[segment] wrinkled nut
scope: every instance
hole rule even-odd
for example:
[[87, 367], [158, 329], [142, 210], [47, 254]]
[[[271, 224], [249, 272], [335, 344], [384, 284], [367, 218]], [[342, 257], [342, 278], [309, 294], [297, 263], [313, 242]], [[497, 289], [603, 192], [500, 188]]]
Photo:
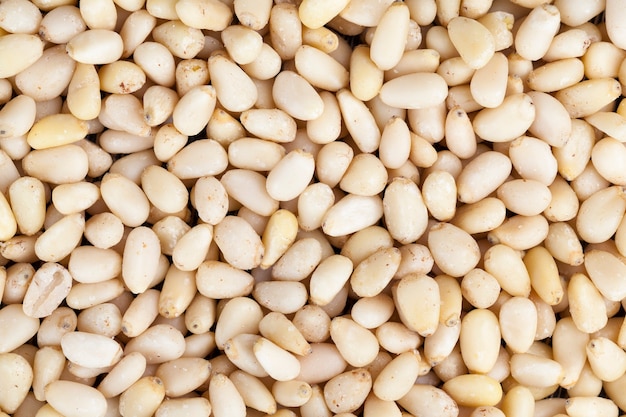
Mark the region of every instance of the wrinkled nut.
[[48, 262], [41, 266], [34, 275], [24, 297], [24, 303], [23, 308], [25, 313], [31, 317], [40, 318], [49, 316], [62, 302], [69, 293], [72, 285], [72, 277], [66, 268], [59, 264]]

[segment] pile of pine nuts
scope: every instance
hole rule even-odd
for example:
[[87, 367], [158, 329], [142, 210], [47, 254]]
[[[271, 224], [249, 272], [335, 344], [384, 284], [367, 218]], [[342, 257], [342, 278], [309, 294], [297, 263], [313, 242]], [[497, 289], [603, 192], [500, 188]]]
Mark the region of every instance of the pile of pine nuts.
[[620, 101], [626, 85], [626, 6], [617, 0], [0, 0], [0, 417], [263, 417], [616, 417], [626, 410], [626, 101]]

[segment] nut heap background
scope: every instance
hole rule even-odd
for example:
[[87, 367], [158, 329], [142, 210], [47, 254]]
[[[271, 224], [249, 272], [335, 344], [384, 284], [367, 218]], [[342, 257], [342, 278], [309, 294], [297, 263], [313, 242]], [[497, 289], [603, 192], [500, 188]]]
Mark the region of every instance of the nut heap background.
[[411, 417], [615, 417], [626, 410], [626, 331], [623, 303], [626, 298], [626, 107], [621, 100], [626, 78], [626, 8], [621, 0], [230, 0], [0, 0], [0, 415], [20, 417], [190, 416]]

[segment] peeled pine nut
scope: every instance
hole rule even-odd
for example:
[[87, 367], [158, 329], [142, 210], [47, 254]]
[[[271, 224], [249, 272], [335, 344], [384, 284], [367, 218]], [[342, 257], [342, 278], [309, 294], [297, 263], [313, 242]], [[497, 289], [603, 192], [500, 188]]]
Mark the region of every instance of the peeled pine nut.
[[[522, 93], [510, 95], [506, 97], [499, 106], [491, 109], [488, 108], [480, 111], [473, 120], [473, 126], [477, 135], [485, 140], [492, 142], [506, 142], [514, 139], [522, 135], [525, 131], [529, 129], [535, 119], [536, 111], [532, 98], [529, 95]], [[505, 114], [516, 114], [508, 125], [501, 125], [502, 117], [503, 112]]]
[[[373, 391], [376, 396], [382, 400], [387, 401], [394, 401], [399, 399], [408, 393], [416, 378], [418, 373], [419, 358], [415, 352], [407, 352], [398, 356], [386, 365], [376, 378], [373, 384]], [[389, 381], [390, 377], [394, 379], [394, 382]]]
[[347, 128], [354, 140], [360, 150], [364, 152], [371, 152], [379, 146], [381, 138], [381, 133], [372, 114], [365, 104], [350, 91], [346, 89], [341, 89], [336, 95], [343, 118]]
[[318, 49], [307, 45], [302, 45], [295, 54], [295, 66], [303, 77], [313, 86], [329, 91], [336, 91], [347, 86], [349, 79], [349, 73], [340, 63], [322, 52]]
[[544, 56], [550, 46], [550, 43], [557, 32], [559, 27], [560, 13], [557, 7], [550, 5], [543, 5], [533, 9], [519, 29], [515, 38], [515, 46], [518, 53], [525, 58], [531, 60], [537, 60]]
[[257, 378], [240, 370], [237, 370], [230, 374], [229, 378], [241, 396], [246, 406], [262, 412], [273, 413], [276, 411], [277, 406], [276, 402], [269, 389]]
[[125, 415], [148, 416], [154, 413], [162, 401], [165, 395], [163, 383], [158, 377], [152, 376], [147, 376], [140, 379], [133, 384], [120, 396], [119, 409], [121, 415]]
[[623, 11], [617, 7], [617, 3], [614, 1], [608, 1], [606, 5], [607, 10], [606, 13], [612, 15], [608, 19], [606, 24], [607, 28], [607, 33], [611, 41], [618, 47], [623, 48], [625, 40], [623, 27], [620, 24], [620, 17], [623, 16]]
[[[401, 323], [393, 322], [388, 322], [379, 327], [376, 332], [376, 336], [381, 346], [382, 347], [389, 352], [399, 354], [411, 349], [416, 349], [424, 341], [418, 333], [409, 329], [408, 327]], [[420, 373], [424, 370], [420, 365]]]
[[[495, 41], [490, 31], [478, 21], [465, 17], [460, 16], [451, 19], [448, 23], [447, 27], [449, 36], [451, 41], [464, 61], [472, 68], [477, 69], [484, 67], [492, 57], [495, 51]], [[476, 48], [476, 43], [480, 43], [481, 48]]]
[[0, 407], [10, 413], [15, 412], [22, 403], [28, 393], [28, 386], [32, 385], [33, 377], [33, 369], [26, 359], [16, 353], [2, 353], [0, 356], [0, 373], [3, 377], [0, 386], [2, 389], [2, 394], [0, 397]]
[[553, 342], [552, 346], [554, 359], [561, 364], [564, 371], [564, 377], [560, 384], [564, 387], [568, 388], [574, 385], [578, 380], [586, 359], [586, 347], [589, 340], [589, 335], [580, 331], [571, 318], [567, 318], [558, 322], [555, 327], [553, 335]]
[[[592, 250], [585, 255], [585, 267], [591, 279], [598, 290], [602, 293], [604, 297], [610, 300], [616, 301], [617, 299], [621, 300], [622, 288], [624, 284], [624, 274], [626, 271], [622, 268], [622, 264], [617, 257], [608, 252], [599, 250]], [[606, 272], [611, 271], [610, 278]]]
[[368, 365], [372, 362], [378, 353], [378, 342], [374, 334], [348, 318], [336, 317], [331, 321], [330, 334], [343, 358], [351, 365], [356, 367]]
[[381, 17], [373, 37], [371, 44], [370, 57], [379, 69], [383, 70], [388, 70], [394, 67], [400, 60], [406, 44], [409, 30], [409, 9], [404, 3], [398, 3], [389, 7]]
[[[457, 188], [460, 200], [468, 204], [475, 203], [481, 200], [499, 187], [505, 181], [511, 170], [512, 165], [510, 160], [501, 154], [494, 151], [488, 151], [481, 154], [467, 164], [457, 179]], [[489, 173], [485, 172], [482, 168], [484, 166], [489, 166]]]
[[[621, 93], [621, 86], [616, 80], [609, 78], [597, 78], [599, 79], [585, 80], [572, 86], [560, 90], [555, 94], [555, 98], [561, 102], [570, 115], [570, 117], [577, 118], [591, 115], [602, 109], [606, 105], [614, 100]], [[574, 104], [580, 99], [583, 93], [588, 99], [583, 106]]]
[[459, 405], [463, 406], [474, 407], [480, 405], [497, 405], [502, 397], [502, 389], [497, 381], [485, 375], [475, 374], [467, 374], [458, 376], [446, 382], [443, 386], [443, 390], [447, 392]]
[[573, 397], [566, 400], [565, 407], [568, 415], [573, 416], [581, 416], [586, 413], [588, 415], [596, 415], [617, 416], [619, 412], [616, 405], [610, 399], [591, 397]]
[[[447, 417], [458, 415], [458, 404], [443, 390], [434, 386], [425, 384], [414, 384], [408, 394], [398, 400], [398, 404], [414, 415], [419, 415], [425, 413]], [[426, 396], [432, 400], [428, 402], [421, 401], [420, 399]]]
[[[323, 110], [323, 102], [321, 98], [310, 83], [302, 76], [292, 71], [283, 71], [276, 76], [272, 89], [272, 96], [277, 107], [287, 113], [294, 118], [300, 120], [312, 120], [322, 115]], [[305, 100], [306, 106], [298, 105], [299, 100]], [[300, 99], [295, 100], [297, 96]]]
[[4, 194], [0, 194], [0, 237], [4, 240], [11, 238], [16, 233], [18, 225], [16, 219], [6, 198]]
[[507, 345], [514, 353], [524, 353], [529, 350], [534, 340], [537, 329], [537, 310], [533, 302], [529, 299], [518, 297], [512, 297], [501, 305], [499, 313], [499, 321], [503, 340], [507, 343]]
[[570, 278], [570, 282], [567, 287], [568, 293], [567, 297], [570, 305], [570, 311], [572, 319], [579, 330], [585, 333], [592, 333], [599, 330], [605, 326], [608, 320], [605, 303], [601, 294], [588, 277], [580, 273], [576, 273]]
[[[5, 78], [13, 76], [19, 73], [37, 61], [43, 55], [43, 43], [37, 36], [23, 33], [9, 33], [0, 39], [0, 57], [3, 63], [0, 67], [0, 77]], [[16, 50], [23, 51], [18, 57], [13, 57], [12, 51]]]
[[434, 333], [439, 323], [440, 300], [439, 289], [434, 279], [426, 275], [410, 274], [400, 280], [399, 284], [393, 287], [394, 302], [403, 323], [410, 329], [418, 333], [422, 336], [427, 336]]
[[13, 329], [9, 337], [0, 344], [0, 353], [10, 352], [20, 346], [23, 342], [36, 334], [39, 327], [38, 320], [25, 314], [22, 309], [22, 305], [18, 304], [14, 304], [15, 307], [11, 306], [7, 306], [0, 310], [0, 327], [6, 331], [9, 331], [17, 322], [21, 327]]
[[65, 365], [66, 360], [62, 353], [58, 348], [48, 347], [43, 347], [36, 352], [32, 365], [33, 377], [32, 381], [34, 397], [40, 401], [45, 401], [45, 387], [50, 383], [59, 379]]
[[[370, 373], [366, 370], [362, 368], [358, 368], [351, 371], [346, 372], [336, 376], [327, 383], [324, 388], [324, 396], [326, 404], [333, 412], [338, 413], [356, 411], [364, 401], [372, 386], [372, 379]], [[353, 393], [348, 396], [348, 390]]]
[[502, 288], [510, 295], [515, 296], [528, 297], [531, 287], [530, 277], [521, 257], [511, 248], [505, 245], [499, 244], [488, 249], [484, 256], [484, 263], [485, 271], [495, 277]]
[[497, 318], [490, 310], [482, 309], [476, 309], [466, 315], [462, 320], [461, 325], [460, 344], [463, 360], [469, 369], [475, 372], [489, 372], [493, 367], [497, 361], [499, 350], [500, 331]]
[[393, 179], [386, 189], [383, 198], [383, 210], [389, 232], [393, 238], [402, 243], [409, 243], [418, 239], [425, 231], [427, 227], [428, 215], [427, 209], [420, 191], [415, 183], [405, 178], [398, 177]]
[[433, 334], [425, 338], [424, 343], [424, 356], [430, 366], [436, 366], [445, 361], [453, 352], [460, 336], [461, 322], [457, 320], [456, 324], [448, 325], [442, 323]]
[[370, 297], [378, 295], [384, 289], [394, 276], [399, 266], [401, 257], [400, 252], [397, 248], [389, 248], [380, 250], [371, 255], [356, 266], [350, 278], [351, 287], [355, 293], [362, 297]]
[[517, 353], [511, 356], [511, 375], [519, 382], [525, 385], [535, 386], [539, 387], [544, 386], [549, 386], [560, 383], [563, 377], [563, 370], [560, 364], [553, 360], [529, 353]]
[[[480, 258], [480, 254], [478, 246], [473, 238], [463, 230], [455, 226], [448, 223], [438, 223], [430, 228], [428, 235], [428, 243], [435, 262], [440, 269], [445, 273], [455, 277], [464, 275], [476, 266]], [[458, 254], [462, 251], [463, 255], [460, 256], [458, 260], [454, 261], [451, 255], [451, 250]], [[454, 247], [449, 246], [449, 242], [455, 242]]]

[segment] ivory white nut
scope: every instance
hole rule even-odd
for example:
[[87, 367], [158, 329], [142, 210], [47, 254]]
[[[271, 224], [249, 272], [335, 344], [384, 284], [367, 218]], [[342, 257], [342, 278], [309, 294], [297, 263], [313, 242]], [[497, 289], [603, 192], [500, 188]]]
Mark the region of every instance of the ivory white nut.
[[[76, 182], [83, 180], [87, 174], [89, 166], [87, 153], [81, 148], [72, 144], [32, 151], [25, 156], [22, 163], [25, 173], [42, 181], [56, 184], [60, 184]], [[58, 161], [66, 161], [63, 163]]]
[[[201, 30], [185, 23], [179, 20], [172, 20], [164, 23], [154, 28], [152, 32], [154, 40], [166, 46], [169, 51], [176, 57], [184, 59], [192, 58], [198, 54], [204, 46], [205, 40]], [[187, 4], [190, 2], [185, 2], [180, 5]]]
[[122, 357], [122, 349], [119, 343], [108, 337], [96, 334], [76, 331], [78, 332], [70, 332], [64, 335], [61, 339], [61, 345], [64, 355], [73, 363], [90, 368], [97, 368], [111, 366], [117, 363]]
[[428, 243], [435, 262], [444, 273], [454, 277], [463, 276], [477, 265], [480, 259], [480, 251], [477, 243], [468, 233], [454, 225], [447, 223], [438, 223], [430, 228], [428, 235]]
[[427, 336], [434, 333], [439, 323], [440, 309], [441, 303], [440, 299], [439, 288], [433, 278], [426, 275], [418, 274], [409, 274], [401, 279], [398, 285], [394, 287], [393, 295], [395, 304], [402, 321], [408, 328], [418, 333], [422, 336]]
[[[191, 143], [184, 147], [169, 160], [167, 169], [175, 175], [181, 180], [216, 175], [223, 172], [226, 168], [228, 164], [228, 157], [226, 152], [222, 146], [216, 141], [212, 139], [201, 139]], [[207, 159], [207, 155], [212, 157]]]
[[[340, 63], [329, 55], [312, 46], [302, 45], [295, 54], [295, 66], [298, 71], [311, 85], [331, 92], [336, 91], [347, 86], [349, 81], [349, 73]], [[325, 102], [324, 107], [327, 107]]]
[[152, 376], [145, 376], [133, 384], [120, 396], [119, 403], [119, 411], [122, 416], [128, 416], [133, 415], [139, 417], [147, 417], [153, 415], [156, 410], [163, 400], [165, 396], [163, 383], [158, 377]]
[[211, 411], [211, 406], [208, 399], [201, 397], [193, 397], [195, 398], [166, 399], [160, 404], [155, 413], [155, 417], [163, 417], [183, 415], [184, 413], [188, 413], [200, 415], [210, 415]]
[[379, 196], [361, 196], [350, 194], [340, 200], [327, 211], [322, 223], [322, 228], [327, 235], [334, 236], [343, 236], [357, 231], [374, 224], [383, 216], [383, 203]]
[[268, 376], [268, 374], [254, 355], [253, 346], [261, 337], [260, 335], [242, 333], [226, 341], [224, 347], [224, 351], [229, 360], [236, 366], [243, 371], [254, 377], [262, 378]]
[[[477, 135], [485, 140], [492, 142], [506, 142], [514, 139], [524, 134], [530, 127], [535, 119], [535, 107], [531, 97], [523, 93], [507, 96], [499, 106], [494, 108], [489, 108], [479, 111], [473, 121], [473, 126]], [[503, 125], [503, 120], [509, 121]]]
[[160, 242], [157, 236], [151, 229], [144, 226], [140, 226], [132, 230], [129, 234], [127, 238], [122, 261], [122, 275], [124, 282], [134, 294], [138, 294], [143, 292], [148, 289], [157, 272], [161, 250]]
[[[398, 400], [398, 404], [409, 411], [413, 415], [429, 414], [447, 417], [458, 416], [459, 408], [456, 402], [444, 390], [428, 384], [415, 384], [405, 396]], [[424, 401], [423, 398], [426, 398], [430, 401]]]
[[470, 371], [487, 373], [494, 367], [497, 360], [500, 347], [501, 332], [497, 317], [490, 310], [484, 309], [475, 309], [466, 314], [462, 320], [460, 338], [460, 347], [463, 360]]
[[442, 387], [459, 405], [463, 406], [474, 407], [488, 405], [494, 406], [499, 403], [502, 397], [502, 389], [498, 381], [485, 375], [475, 374], [467, 374], [458, 376], [447, 381]]
[[399, 177], [392, 180], [385, 190], [383, 200], [383, 211], [387, 227], [392, 237], [402, 243], [407, 244], [416, 240], [426, 231], [428, 220], [428, 212], [421, 193], [417, 185], [408, 179]]
[[160, 210], [166, 213], [176, 213], [184, 209], [187, 205], [189, 194], [185, 186], [181, 180], [164, 168], [152, 165], [144, 169], [141, 175], [141, 182], [142, 188], [151, 203]]
[[295, 138], [297, 127], [295, 120], [288, 114], [282, 110], [278, 109], [250, 109], [243, 112], [240, 117], [241, 124], [252, 134], [259, 138], [274, 142], [285, 143], [293, 141]]
[[454, 177], [448, 171], [433, 171], [425, 178], [422, 184], [422, 192], [425, 203], [431, 215], [436, 219], [440, 221], [449, 221], [454, 217], [456, 210], [457, 189]]
[[100, 197], [100, 190], [95, 184], [82, 181], [77, 183], [59, 185], [52, 191], [52, 201], [56, 209], [62, 214], [68, 214], [77, 213], [87, 209], [93, 205]]
[[526, 20], [520, 27], [515, 38], [515, 45], [516, 49], [521, 56], [530, 60], [537, 60], [544, 56], [550, 46], [552, 40], [558, 31], [559, 27], [560, 19], [559, 9], [555, 6], [551, 5], [543, 5], [533, 9]]
[[75, 213], [63, 217], [51, 226], [37, 238], [34, 249], [39, 259], [50, 262], [58, 262], [70, 254], [74, 248], [78, 246], [82, 238], [85, 225], [84, 213]]
[[201, 358], [179, 358], [159, 365], [156, 371], [155, 376], [161, 379], [165, 388], [165, 394], [170, 397], [178, 397], [189, 393], [197, 388], [209, 378], [211, 370], [211, 365], [208, 360]]
[[598, 413], [598, 415], [613, 416], [618, 416], [619, 411], [615, 403], [608, 398], [575, 396], [577, 397], [572, 397], [566, 400], [565, 404], [565, 408], [567, 412], [567, 415], [574, 417]]
[[[617, 229], [618, 223], [626, 209], [626, 200], [623, 196], [623, 191], [621, 186], [612, 186], [599, 190], [594, 193], [581, 204], [576, 219], [576, 227], [578, 234], [582, 240], [592, 243], [598, 243], [604, 241], [614, 234]], [[601, 224], [597, 224], [594, 220], [592, 227], [592, 218], [597, 219], [600, 215], [604, 220]]]
[[253, 345], [254, 355], [269, 375], [277, 381], [287, 381], [296, 378], [300, 371], [300, 364], [295, 356], [281, 348], [272, 342], [264, 338], [261, 338]]
[[392, 68], [400, 61], [406, 45], [409, 32], [409, 22], [410, 14], [409, 7], [403, 3], [392, 3], [382, 16], [372, 38], [370, 56], [373, 62], [382, 70], [388, 70]]
[[210, 77], [218, 99], [223, 106], [228, 110], [238, 112], [244, 111], [250, 109], [256, 101], [258, 97], [257, 87], [246, 73], [232, 61], [224, 56], [218, 55], [214, 55], [209, 58], [209, 66]]
[[11, 238], [16, 234], [18, 226], [17, 221], [12, 211], [8, 201], [4, 195], [5, 194], [0, 193], [0, 237], [3, 241], [7, 240]]
[[226, 49], [233, 60], [240, 65], [249, 64], [257, 58], [261, 52], [263, 43], [262, 37], [255, 31], [247, 27], [239, 25], [232, 25], [223, 30], [221, 35]]
[[209, 386], [209, 400], [212, 407], [212, 412], [215, 417], [225, 417], [229, 416], [236, 417], [242, 417], [246, 416], [246, 405], [242, 396], [238, 391], [236, 387], [229, 377], [220, 373], [212, 374]]
[[[342, 89], [337, 92], [336, 96], [346, 128], [354, 140], [359, 149], [363, 152], [372, 152], [378, 148], [381, 138], [381, 134], [374, 117], [363, 101], [359, 100], [349, 89]], [[395, 94], [391, 96], [395, 97]]]
[[[69, 57], [65, 51], [65, 45], [58, 45], [46, 49], [41, 57], [32, 65], [15, 76], [15, 84], [23, 94], [26, 94], [38, 101], [45, 101], [54, 99], [64, 92], [70, 82], [73, 73], [77, 63]], [[50, 67], [55, 67], [57, 71], [49, 71]]]
[[618, 300], [624, 290], [626, 292], [626, 265], [617, 257], [609, 252], [598, 250], [590, 250], [585, 255], [585, 267], [591, 279], [596, 287], [602, 294], [606, 298], [613, 301]]
[[626, 357], [623, 350], [613, 341], [605, 337], [597, 337], [589, 340], [586, 349], [589, 363], [595, 375], [604, 381], [615, 381], [623, 375], [623, 370], [626, 366]]
[[490, 31], [478, 21], [465, 17], [459, 16], [450, 20], [447, 27], [449, 36], [451, 41], [463, 59], [471, 68], [478, 69], [484, 67], [492, 57], [495, 51], [495, 41]]
[[26, 134], [32, 127], [35, 121], [36, 115], [36, 101], [27, 95], [18, 95], [5, 104], [0, 111], [0, 137], [20, 136]]
[[459, 200], [467, 204], [476, 203], [486, 197], [503, 183], [511, 172], [512, 164], [509, 158], [495, 151], [488, 151], [479, 155], [467, 164], [457, 179], [457, 187]]
[[510, 362], [511, 368], [511, 373], [514, 378], [522, 384], [533, 386], [549, 386], [557, 384], [563, 379], [563, 370], [560, 364], [554, 360], [530, 353], [518, 353], [513, 355]]
[[[19, 33], [10, 33], [0, 38], [0, 63], [0, 78], [7, 78], [16, 75], [37, 61], [43, 55], [43, 43], [39, 37], [34, 35]], [[13, 53], [17, 50], [22, 51], [17, 56]]]
[[384, 290], [396, 273], [401, 261], [401, 254], [399, 249], [395, 248], [384, 248], [377, 251], [358, 264], [355, 268], [350, 278], [351, 287], [355, 293], [361, 297], [372, 297], [377, 295]]
[[302, 356], [306, 356], [312, 352], [312, 348], [301, 333], [295, 326], [284, 314], [276, 312], [271, 312], [263, 318], [259, 324], [259, 330], [260, 334], [284, 349], [291, 352]]
[[331, 336], [343, 358], [351, 365], [357, 367], [368, 365], [372, 362], [378, 353], [379, 349], [378, 342], [375, 335], [352, 320], [341, 317], [336, 317], [331, 322], [330, 332]]
[[247, 295], [252, 291], [254, 280], [250, 274], [234, 267], [229, 264], [216, 261], [205, 261], [199, 267], [196, 274], [196, 282], [199, 292], [205, 296], [217, 299], [224, 299]]
[[[250, 224], [240, 217], [234, 216], [227, 216], [219, 223], [214, 228], [214, 240], [223, 253], [226, 260], [234, 267], [246, 270], [260, 265], [265, 250], [260, 237], [254, 230]], [[241, 246], [241, 242], [247, 242], [246, 246]]]
[[127, 178], [120, 174], [107, 173], [102, 180], [100, 188], [102, 198], [112, 212], [126, 225], [130, 227], [135, 227], [144, 223], [148, 219], [150, 203], [146, 196], [140, 187]]
[[184, 351], [185, 343], [184, 337], [178, 329], [166, 324], [158, 324], [151, 327], [140, 335], [132, 339], [125, 347], [124, 353], [127, 355], [132, 352], [139, 352], [144, 355], [148, 364], [158, 364], [181, 357]]
[[414, 352], [405, 352], [395, 358], [385, 366], [376, 378], [373, 384], [373, 392], [379, 398], [385, 401], [395, 401], [405, 396], [410, 390], [418, 375], [419, 367], [419, 356]]
[[419, 109], [431, 107], [441, 104], [448, 96], [447, 86], [445, 80], [437, 74], [431, 73], [416, 73], [402, 76], [394, 79], [383, 84], [380, 93], [381, 100], [386, 104], [392, 107], [411, 109]]
[[26, 359], [16, 353], [0, 353], [0, 392], [3, 392], [0, 396], [0, 408], [9, 413], [15, 412], [22, 403], [28, 393], [29, 387], [33, 380], [33, 369]]
[[294, 150], [285, 155], [273, 168], [268, 174], [266, 186], [268, 194], [277, 201], [286, 201], [291, 200], [297, 197], [302, 193], [313, 177], [315, 162], [312, 154], [299, 150]]
[[123, 50], [123, 42], [121, 36], [117, 33], [111, 30], [101, 29], [92, 29], [81, 33], [72, 38], [66, 45], [66, 49], [71, 58], [81, 63], [98, 65], [107, 64], [117, 61], [122, 56]]
[[577, 329], [585, 333], [592, 333], [604, 327], [608, 320], [606, 308], [601, 294], [588, 277], [580, 273], [576, 273], [570, 278], [570, 282], [567, 288], [567, 294], [570, 307], [570, 312], [572, 319], [575, 324]]
[[69, 417], [78, 417], [84, 415], [88, 415], [96, 417], [105, 417], [107, 409], [107, 402], [103, 395], [96, 389], [78, 382], [60, 380], [50, 383], [45, 389], [45, 398], [48, 403], [62, 414]]
[[210, 86], [196, 86], [183, 95], [177, 103], [173, 111], [173, 123], [177, 130], [186, 135], [191, 136], [198, 134], [207, 124], [213, 112], [216, 102], [216, 93], [214, 88]]
[[324, 397], [327, 405], [334, 413], [350, 412], [355, 411], [364, 401], [372, 386], [372, 379], [370, 373], [366, 370], [362, 368], [359, 368], [340, 374], [328, 381], [324, 387]]

